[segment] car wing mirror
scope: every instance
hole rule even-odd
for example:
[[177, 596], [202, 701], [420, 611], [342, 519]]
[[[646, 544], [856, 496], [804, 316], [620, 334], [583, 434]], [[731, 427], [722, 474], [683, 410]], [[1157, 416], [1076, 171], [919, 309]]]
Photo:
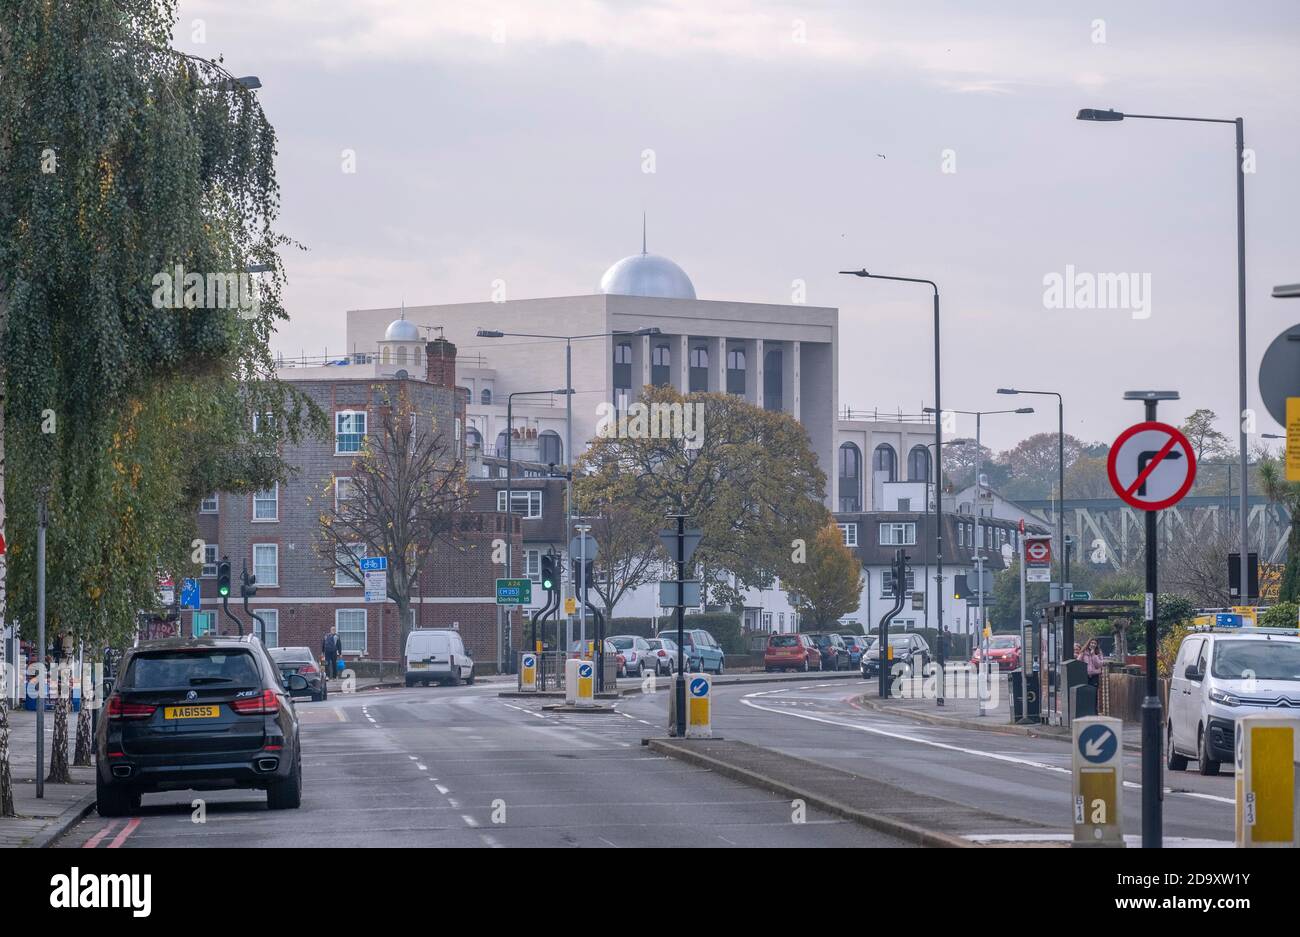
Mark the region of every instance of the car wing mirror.
[[302, 691], [308, 689], [309, 685], [307, 680], [299, 674], [292, 674], [288, 676], [287, 688], [291, 691]]
[[1189, 680], [1199, 681], [1203, 676], [1195, 664], [1187, 666], [1184, 672], [1184, 677]]

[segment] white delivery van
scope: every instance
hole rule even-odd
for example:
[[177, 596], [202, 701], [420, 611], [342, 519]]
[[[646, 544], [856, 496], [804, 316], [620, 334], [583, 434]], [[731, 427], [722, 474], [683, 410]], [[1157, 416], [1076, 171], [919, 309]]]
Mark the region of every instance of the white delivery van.
[[412, 687], [418, 682], [426, 685], [435, 681], [457, 686], [461, 681], [472, 685], [474, 681], [474, 663], [463, 643], [462, 637], [458, 631], [449, 629], [417, 629], [409, 633], [404, 655], [406, 687]]
[[1300, 717], [1300, 629], [1213, 626], [1192, 631], [1182, 639], [1170, 678], [1166, 732], [1167, 768], [1181, 772], [1194, 759], [1201, 775], [1217, 775], [1221, 762], [1235, 762], [1235, 720], [1244, 715], [1263, 712]]

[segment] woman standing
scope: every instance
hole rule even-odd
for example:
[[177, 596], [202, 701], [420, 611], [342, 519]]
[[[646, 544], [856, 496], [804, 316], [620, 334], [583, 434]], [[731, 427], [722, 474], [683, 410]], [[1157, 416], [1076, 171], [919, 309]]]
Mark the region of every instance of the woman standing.
[[1076, 657], [1087, 665], [1088, 683], [1094, 687], [1098, 687], [1104, 659], [1098, 642], [1096, 638], [1091, 638]]

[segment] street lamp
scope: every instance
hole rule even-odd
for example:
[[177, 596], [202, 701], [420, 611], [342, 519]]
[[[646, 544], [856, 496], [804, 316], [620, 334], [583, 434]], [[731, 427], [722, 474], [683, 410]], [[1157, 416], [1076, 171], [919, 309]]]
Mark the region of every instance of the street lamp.
[[1057, 502], [1058, 538], [1057, 542], [1059, 571], [1061, 575], [1059, 582], [1060, 593], [1059, 597], [1061, 601], [1065, 601], [1065, 587], [1066, 583], [1064, 562], [1065, 558], [1064, 510], [1064, 431], [1063, 398], [1060, 393], [1052, 391], [1038, 391], [1009, 388], [999, 388], [996, 393], [1006, 395], [1016, 395], [1020, 394], [1048, 396], [1055, 396], [1058, 401], [1058, 495]]
[[[1081, 109], [1077, 115], [1077, 120], [1097, 122], [1114, 122], [1129, 119], [1145, 119], [1234, 125], [1236, 148], [1235, 176], [1236, 180], [1237, 266], [1238, 292], [1239, 466], [1242, 482], [1239, 494], [1240, 583], [1248, 582], [1249, 525], [1248, 508], [1248, 444], [1244, 421], [1248, 407], [1247, 376], [1247, 340], [1245, 267], [1244, 152], [1244, 122], [1242, 118], [1220, 119], [1159, 115], [1129, 114], [1113, 110]], [[1274, 295], [1287, 296], [1296, 287], [1280, 287], [1284, 291], [1280, 295], [1275, 287]]]
[[[938, 588], [936, 590], [936, 610], [939, 630], [937, 634], [938, 654], [937, 707], [944, 707], [945, 651], [943, 608], [942, 469], [942, 419], [935, 419], [936, 484], [936, 513], [935, 536], [936, 574]], [[857, 271], [838, 271], [843, 275], [925, 284], [933, 289], [933, 326], [934, 360], [935, 409], [941, 411], [940, 308], [939, 291], [936, 282], [926, 279], [871, 274], [864, 268]], [[887, 648], [882, 646], [880, 650], [883, 661]]]
[[[574, 461], [572, 432], [573, 424], [572, 398], [574, 393], [572, 375], [572, 342], [576, 340], [603, 338], [613, 335], [628, 334], [639, 336], [654, 336], [662, 333], [656, 326], [637, 330], [630, 333], [614, 331], [567, 336], [509, 332], [480, 328], [475, 332], [478, 338], [498, 338], [511, 337], [534, 338], [565, 341], [566, 421], [566, 437], [565, 444], [568, 469], [566, 473], [566, 536], [571, 535], [573, 515], [572, 492], [573, 467]], [[508, 426], [507, 448], [509, 452], [510, 447]], [[566, 614], [565, 619], [571, 624], [571, 618]], [[508, 475], [510, 472], [510, 460], [508, 456]], [[510, 419], [508, 406], [508, 424]]]
[[[981, 667], [986, 666], [988, 651], [987, 639], [984, 635], [986, 628], [984, 596], [984, 542], [979, 505], [982, 493], [981, 471], [982, 467], [982, 445], [981, 434], [982, 416], [987, 415], [1012, 414], [1031, 414], [1035, 412], [1033, 407], [984, 411], [953, 410], [949, 412], [975, 416], [976, 420], [975, 519], [976, 536], [974, 550], [977, 571], [979, 620], [982, 652], [980, 658]], [[978, 713], [985, 716], [985, 701], [982, 691], [979, 695]], [[925, 408], [923, 412], [934, 413], [938, 420], [943, 416], [933, 408]], [[1017, 630], [1023, 630], [1023, 615], [1022, 621]]]

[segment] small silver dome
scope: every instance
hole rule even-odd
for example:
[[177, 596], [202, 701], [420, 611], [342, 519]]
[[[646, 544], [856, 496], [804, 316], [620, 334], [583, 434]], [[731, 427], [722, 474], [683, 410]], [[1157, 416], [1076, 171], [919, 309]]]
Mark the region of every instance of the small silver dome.
[[412, 321], [401, 318], [390, 323], [385, 332], [385, 341], [419, 341], [419, 329]]
[[601, 293], [610, 294], [696, 300], [696, 294], [690, 278], [677, 264], [665, 257], [643, 253], [629, 256], [612, 265], [602, 276], [599, 289]]

